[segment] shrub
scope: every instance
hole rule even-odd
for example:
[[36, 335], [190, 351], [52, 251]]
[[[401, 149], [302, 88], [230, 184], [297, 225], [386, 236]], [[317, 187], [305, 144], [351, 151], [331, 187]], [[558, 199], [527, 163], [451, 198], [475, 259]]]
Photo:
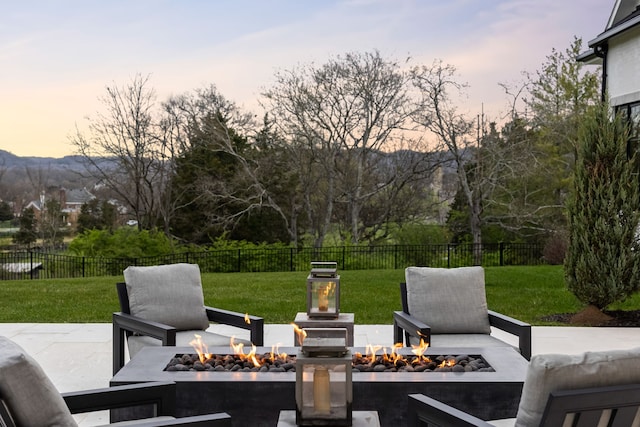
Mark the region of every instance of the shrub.
[[638, 289], [640, 281], [640, 247], [637, 232], [640, 216], [638, 209], [640, 198], [638, 180], [637, 153], [633, 151], [631, 160], [627, 155], [627, 129], [619, 116], [611, 120], [608, 105], [600, 105], [588, 114], [579, 132], [579, 150], [575, 173], [573, 197], [568, 204], [569, 234], [569, 248], [565, 262], [565, 277], [569, 290], [582, 302], [602, 309], [614, 302], [623, 301]]

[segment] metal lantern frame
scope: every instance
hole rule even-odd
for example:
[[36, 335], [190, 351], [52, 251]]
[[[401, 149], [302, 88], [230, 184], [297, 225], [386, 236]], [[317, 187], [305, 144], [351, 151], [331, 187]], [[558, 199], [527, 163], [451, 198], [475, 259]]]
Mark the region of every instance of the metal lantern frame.
[[295, 389], [296, 405], [296, 424], [300, 426], [352, 426], [352, 405], [353, 397], [352, 374], [352, 356], [350, 351], [346, 346], [346, 329], [334, 328], [330, 329], [320, 328], [305, 329], [307, 336], [296, 357], [296, 385]]
[[340, 277], [337, 273], [337, 262], [311, 262], [311, 271], [307, 279], [307, 316], [311, 319], [338, 319], [340, 311]]

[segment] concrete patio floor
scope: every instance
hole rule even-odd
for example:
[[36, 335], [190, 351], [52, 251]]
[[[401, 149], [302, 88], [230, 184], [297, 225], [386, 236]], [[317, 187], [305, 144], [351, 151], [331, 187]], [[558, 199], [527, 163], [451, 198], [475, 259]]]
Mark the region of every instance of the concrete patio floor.
[[[0, 335], [8, 337], [20, 345], [40, 363], [60, 392], [75, 391], [108, 386], [111, 376], [112, 327], [107, 323], [95, 324], [77, 323], [55, 324], [20, 323], [0, 323]], [[555, 353], [574, 354], [586, 351], [594, 351], [640, 347], [640, 328], [539, 327], [532, 327], [532, 354]], [[354, 346], [379, 345], [390, 347], [394, 345], [392, 325], [354, 325]], [[279, 344], [283, 346], [292, 346], [294, 338], [292, 325], [265, 325], [265, 346]], [[87, 416], [77, 416], [81, 426], [90, 426], [109, 422], [105, 413], [100, 413]], [[223, 327], [223, 333], [248, 338], [244, 331]], [[500, 331], [494, 331], [493, 334], [508, 341], [513, 342], [511, 338]]]

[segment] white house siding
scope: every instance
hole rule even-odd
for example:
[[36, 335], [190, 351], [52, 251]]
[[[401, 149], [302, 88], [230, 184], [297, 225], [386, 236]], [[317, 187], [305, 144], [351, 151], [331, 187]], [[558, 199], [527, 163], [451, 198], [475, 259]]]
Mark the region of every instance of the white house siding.
[[609, 41], [609, 48], [607, 58], [607, 88], [609, 93], [610, 101], [612, 106], [620, 105], [640, 101], [640, 27], [635, 27], [614, 38]]

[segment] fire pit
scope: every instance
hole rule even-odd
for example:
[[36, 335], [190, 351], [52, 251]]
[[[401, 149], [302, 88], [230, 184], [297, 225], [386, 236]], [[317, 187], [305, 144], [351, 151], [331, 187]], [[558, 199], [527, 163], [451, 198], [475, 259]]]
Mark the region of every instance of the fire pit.
[[[365, 355], [358, 353], [353, 356], [352, 365], [354, 372], [411, 372], [420, 373], [443, 372], [496, 372], [480, 355], [439, 355], [434, 357], [424, 356], [404, 356], [400, 354]], [[165, 371], [236, 372], [264, 372], [296, 372], [296, 356], [277, 354], [271, 353], [249, 355], [225, 354], [211, 354], [206, 357], [193, 353], [178, 354], [174, 355], [165, 367]]]
[[[475, 355], [487, 363], [493, 371], [489, 372], [477, 370], [465, 372], [437, 371], [417, 373], [399, 370], [392, 372], [382, 368], [377, 372], [375, 366], [369, 371], [353, 372], [353, 411], [378, 411], [382, 426], [406, 425], [408, 393], [421, 393], [437, 399], [484, 419], [514, 417], [517, 410], [527, 365], [526, 360], [510, 347], [494, 348], [427, 348], [423, 355], [436, 360], [440, 355]], [[181, 358], [186, 354], [192, 359], [193, 348], [184, 347], [149, 347], [142, 350], [112, 378], [110, 385], [128, 384], [151, 381], [173, 381], [177, 383], [177, 415], [182, 416], [224, 411], [231, 415], [233, 424], [239, 426], [276, 426], [280, 410], [295, 410], [295, 372], [259, 372], [227, 371], [187, 370], [179, 372], [165, 370], [170, 360], [177, 356]], [[112, 413], [113, 421], [132, 418], [132, 413], [125, 410], [117, 410]], [[209, 349], [212, 354], [225, 355], [233, 352], [227, 346]], [[398, 348], [394, 351], [406, 357], [415, 356], [410, 348]], [[255, 349], [255, 354], [268, 355], [273, 351], [269, 348], [260, 347]], [[297, 353], [297, 348], [281, 348], [281, 352], [293, 355]], [[367, 348], [352, 348], [352, 354], [361, 353], [367, 355]], [[381, 349], [376, 354], [381, 355]]]
[[[425, 353], [429, 345], [421, 340], [420, 345], [412, 347], [410, 356], [401, 344], [397, 344], [390, 350], [385, 347], [368, 345], [364, 354], [359, 352], [353, 353], [352, 366], [354, 372], [470, 372], [496, 372], [480, 355], [446, 355], [430, 356]], [[195, 335], [195, 339], [189, 342], [197, 353], [186, 353], [174, 355], [165, 367], [166, 371], [261, 372], [296, 372], [296, 357], [286, 352], [279, 350], [279, 346], [273, 346], [270, 352], [259, 354], [254, 345], [248, 353], [245, 353], [243, 344], [235, 344], [233, 337], [230, 342], [231, 353], [218, 354], [210, 353], [199, 335]], [[300, 341], [304, 341], [305, 332], [296, 327], [301, 336]]]

